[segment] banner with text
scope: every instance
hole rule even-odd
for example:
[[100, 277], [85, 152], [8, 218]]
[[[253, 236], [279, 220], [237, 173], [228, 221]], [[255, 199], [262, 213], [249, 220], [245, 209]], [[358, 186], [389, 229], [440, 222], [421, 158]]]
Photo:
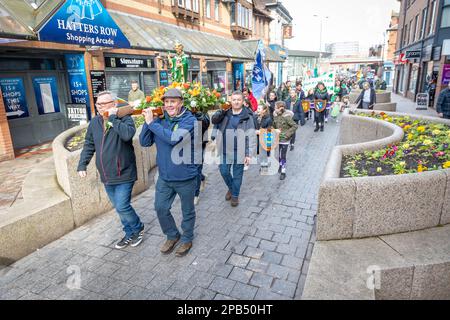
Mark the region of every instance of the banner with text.
[[324, 73], [324, 74], [320, 76], [315, 78], [311, 78], [303, 81], [303, 89], [305, 92], [310, 91], [308, 90], [313, 89], [317, 86], [318, 82], [322, 81], [325, 85], [329, 93], [330, 93], [334, 92], [335, 84], [335, 76], [336, 76], [334, 72], [330, 72], [328, 73]]
[[104, 7], [100, 0], [67, 0], [39, 31], [38, 35], [40, 41], [46, 41], [62, 43], [67, 43], [79, 45], [109, 47], [129, 48], [130, 44], [128, 40]]
[[91, 119], [89, 94], [86, 74], [84, 58], [84, 54], [66, 54], [65, 57], [67, 69], [69, 80], [69, 86], [72, 103], [77, 104], [85, 104], [87, 108], [88, 119]]

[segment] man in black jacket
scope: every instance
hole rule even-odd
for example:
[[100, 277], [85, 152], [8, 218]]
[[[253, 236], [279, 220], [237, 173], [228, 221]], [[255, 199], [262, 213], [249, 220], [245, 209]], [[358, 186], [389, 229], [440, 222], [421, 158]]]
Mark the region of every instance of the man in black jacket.
[[437, 104], [437, 109], [436, 109], [438, 114], [440, 118], [450, 119], [450, 83], [449, 83], [447, 88], [442, 91], [439, 96]]
[[87, 131], [84, 145], [77, 170], [81, 178], [85, 178], [87, 167], [96, 152], [96, 166], [109, 198], [116, 210], [122, 223], [125, 236], [114, 246], [118, 249], [122, 249], [130, 245], [134, 247], [138, 246], [143, 240], [143, 235], [144, 225], [130, 203], [133, 186], [137, 178], [137, 173], [136, 160], [132, 140], [136, 131], [135, 125], [133, 119], [129, 115], [120, 119], [117, 115], [117, 103], [110, 92], [99, 93], [96, 105], [99, 115], [93, 118], [89, 124]]
[[254, 115], [242, 106], [244, 97], [242, 92], [236, 90], [231, 97], [231, 102], [232, 108], [226, 111], [222, 110], [217, 111], [212, 117], [211, 121], [215, 128], [212, 138], [217, 144], [218, 155], [221, 159], [219, 169], [224, 181], [228, 187], [228, 191], [225, 197], [226, 201], [231, 201], [231, 206], [236, 207], [239, 205], [239, 198], [244, 172], [244, 166], [248, 166], [256, 150], [256, 143], [255, 122]]

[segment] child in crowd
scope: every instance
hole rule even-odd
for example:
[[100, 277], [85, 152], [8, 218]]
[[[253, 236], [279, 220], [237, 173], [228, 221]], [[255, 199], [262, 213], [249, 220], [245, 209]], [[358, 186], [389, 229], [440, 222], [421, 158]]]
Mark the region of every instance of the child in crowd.
[[275, 105], [274, 117], [273, 122], [274, 128], [279, 130], [279, 159], [280, 167], [279, 165], [280, 180], [284, 180], [286, 177], [286, 172], [287, 152], [289, 147], [290, 141], [292, 137], [298, 128], [298, 126], [293, 119], [294, 115], [292, 111], [286, 110], [286, 104], [282, 101], [278, 101]]
[[259, 157], [262, 170], [268, 167], [268, 157], [270, 157], [270, 151], [266, 151], [260, 144], [260, 129], [271, 129], [273, 124], [272, 116], [271, 118], [270, 113], [270, 109], [268, 105], [260, 105], [257, 112], [256, 117], [257, 122], [256, 129], [257, 137], [258, 141]]

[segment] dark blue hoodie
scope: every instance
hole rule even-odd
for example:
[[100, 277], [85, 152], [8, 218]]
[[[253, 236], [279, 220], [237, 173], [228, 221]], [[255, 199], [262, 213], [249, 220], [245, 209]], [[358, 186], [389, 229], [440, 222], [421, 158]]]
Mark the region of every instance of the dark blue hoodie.
[[[155, 142], [157, 150], [157, 155], [156, 159], [160, 177], [164, 180], [169, 182], [182, 181], [186, 181], [197, 177], [198, 173], [198, 164], [195, 164], [194, 159], [195, 142], [194, 141], [194, 127], [197, 121], [192, 113], [183, 108], [181, 114], [171, 119], [165, 111], [163, 119], [157, 118], [150, 125], [144, 123], [140, 136], [140, 144], [144, 147], [151, 147]], [[186, 164], [184, 161], [179, 164], [174, 163], [171, 156], [172, 152], [175, 147], [180, 150], [178, 154], [181, 158], [183, 155], [183, 149], [189, 150], [191, 154]], [[201, 140], [200, 142], [200, 158], [201, 160]], [[188, 142], [190, 136], [190, 145], [186, 145]]]

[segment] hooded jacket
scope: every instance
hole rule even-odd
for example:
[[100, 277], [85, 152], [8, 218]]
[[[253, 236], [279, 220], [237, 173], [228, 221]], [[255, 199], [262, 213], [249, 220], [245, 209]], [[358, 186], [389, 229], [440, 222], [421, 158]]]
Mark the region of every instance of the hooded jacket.
[[281, 130], [280, 137], [280, 143], [289, 143], [291, 138], [295, 133], [298, 128], [298, 126], [293, 119], [294, 114], [293, 113], [293, 112], [289, 110], [285, 110], [282, 114], [279, 114], [275, 111], [273, 115], [274, 116], [274, 120], [273, 124], [275, 129], [277, 129]]

